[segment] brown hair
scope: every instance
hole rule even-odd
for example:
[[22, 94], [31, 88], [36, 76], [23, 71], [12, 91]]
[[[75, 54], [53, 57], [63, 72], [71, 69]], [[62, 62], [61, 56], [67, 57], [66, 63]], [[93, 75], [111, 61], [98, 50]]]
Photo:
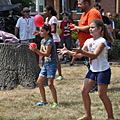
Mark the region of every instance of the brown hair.
[[101, 4], [97, 2], [96, 3], [95, 2], [93, 6], [95, 7], [99, 7], [100, 10], [101, 8]]
[[94, 24], [98, 27], [96, 28], [100, 28], [101, 27], [102, 28], [101, 33], [103, 32], [103, 38], [105, 38], [107, 42], [108, 41], [112, 43], [114, 41], [109, 31], [108, 30], [107, 26], [103, 23], [104, 22], [99, 19], [95, 19], [90, 23], [96, 23]]
[[65, 12], [62, 13], [62, 15], [66, 14], [64, 15], [69, 16], [69, 13], [65, 11]]
[[43, 30], [44, 28], [47, 32], [49, 29], [49, 31], [48, 35], [52, 38], [53, 37], [51, 33], [51, 28], [50, 24], [46, 24], [46, 22], [42, 27]]
[[88, 2], [90, 6], [91, 4], [91, 0], [83, 0], [84, 4], [86, 2]]

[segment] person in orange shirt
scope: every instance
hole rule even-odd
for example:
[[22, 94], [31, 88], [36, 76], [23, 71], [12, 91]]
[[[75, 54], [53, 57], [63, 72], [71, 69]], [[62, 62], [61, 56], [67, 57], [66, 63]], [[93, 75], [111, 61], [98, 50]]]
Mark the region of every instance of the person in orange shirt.
[[[92, 7], [91, 6], [91, 0], [78, 0], [78, 6], [83, 13], [81, 17], [79, 22], [79, 26], [74, 26], [74, 28], [70, 30], [72, 30], [74, 32], [78, 32], [78, 38], [81, 45], [82, 48], [84, 44], [84, 43], [87, 39], [92, 37], [89, 32], [89, 26], [92, 20], [97, 19], [103, 20], [102, 19], [102, 17], [99, 11]], [[89, 60], [90, 59], [86, 58], [87, 61], [86, 64], [89, 70], [90, 65], [89, 64]]]

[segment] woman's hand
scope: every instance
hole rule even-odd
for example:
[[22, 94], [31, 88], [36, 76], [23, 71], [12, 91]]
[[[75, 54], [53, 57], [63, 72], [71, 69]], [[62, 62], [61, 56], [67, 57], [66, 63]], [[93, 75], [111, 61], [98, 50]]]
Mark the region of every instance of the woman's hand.
[[68, 53], [68, 49], [66, 48], [65, 44], [62, 45], [64, 46], [63, 49], [57, 49], [57, 52], [60, 52], [58, 53], [63, 55], [67, 53]]

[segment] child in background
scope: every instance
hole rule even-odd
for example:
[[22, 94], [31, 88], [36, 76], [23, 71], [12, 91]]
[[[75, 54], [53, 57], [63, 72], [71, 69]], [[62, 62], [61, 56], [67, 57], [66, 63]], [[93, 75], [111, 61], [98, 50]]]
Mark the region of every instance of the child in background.
[[[103, 103], [107, 113], [108, 119], [109, 120], [114, 120], [112, 106], [111, 102], [108, 96], [107, 97], [107, 92], [108, 84], [110, 84], [111, 73], [111, 69], [110, 68], [109, 63], [106, 58], [107, 50], [107, 41], [113, 42], [113, 39], [109, 33], [107, 27], [101, 20], [97, 19], [95, 19], [90, 23], [90, 27], [89, 29], [91, 36], [93, 36], [94, 37], [86, 40], [82, 49], [80, 48], [75, 48], [73, 49], [77, 51], [76, 52], [70, 51], [64, 46], [64, 48], [62, 49], [58, 49], [59, 52], [63, 54], [67, 54], [80, 58], [84, 56], [86, 56], [90, 58], [90, 69], [87, 74], [84, 80], [81, 91], [82, 95], [83, 102], [84, 106], [85, 114], [82, 118], [78, 118], [77, 120], [82, 120], [86, 119], [90, 120], [92, 119], [91, 110], [91, 100], [89, 94], [90, 91], [93, 85], [98, 84], [98, 93], [100, 98]], [[102, 34], [103, 32], [103, 36]]]
[[[72, 21], [68, 19], [69, 17], [69, 16], [68, 12], [64, 12], [62, 15], [63, 19], [62, 23], [61, 21], [60, 29], [62, 29], [61, 38], [61, 45], [62, 49], [63, 47], [64, 42], [68, 50], [72, 50], [73, 48], [72, 42], [72, 38], [71, 31], [69, 25], [72, 24]], [[64, 60], [64, 56], [62, 56], [62, 60]], [[69, 55], [69, 60], [67, 61], [70, 61], [70, 57]]]
[[[111, 27], [112, 25], [113, 31], [111, 33], [112, 37], [113, 35], [114, 41], [114, 46], [116, 44], [116, 40], [115, 31], [115, 24], [113, 20], [113, 18], [111, 12], [107, 12], [106, 15], [108, 17], [110, 21]], [[111, 45], [108, 41], [107, 45], [108, 43], [108, 54], [109, 52], [110, 51], [112, 46]]]
[[[57, 48], [59, 48], [60, 38], [57, 31], [58, 21], [56, 17], [57, 13], [52, 6], [48, 5], [44, 8], [44, 14], [46, 18], [45, 21], [46, 24], [50, 24], [51, 28], [51, 32], [53, 36], [53, 39], [55, 43], [56, 47], [56, 51], [57, 53]], [[61, 66], [58, 56], [58, 52], [57, 54], [56, 57], [57, 55], [58, 67], [58, 72], [59, 76], [55, 79], [57, 80], [61, 80], [64, 79], [62, 75]]]
[[43, 86], [43, 82], [47, 76], [48, 80], [48, 85], [51, 91], [54, 101], [53, 106], [52, 104], [52, 108], [57, 107], [58, 105], [57, 99], [57, 95], [56, 90], [53, 84], [54, 82], [55, 74], [57, 69], [57, 65], [56, 50], [55, 44], [52, 38], [51, 29], [50, 25], [48, 24], [44, 24], [44, 26], [40, 29], [40, 33], [39, 31], [41, 37], [44, 37], [44, 39], [42, 39], [41, 44], [40, 50], [36, 49], [38, 48], [29, 47], [29, 49], [37, 53], [38, 55], [43, 56], [44, 56], [45, 60], [44, 59], [44, 64], [42, 68], [37, 81], [38, 87], [39, 87], [42, 98], [42, 101], [38, 102], [36, 105], [36, 106], [40, 106], [48, 104], [47, 99], [46, 101], [45, 90]]

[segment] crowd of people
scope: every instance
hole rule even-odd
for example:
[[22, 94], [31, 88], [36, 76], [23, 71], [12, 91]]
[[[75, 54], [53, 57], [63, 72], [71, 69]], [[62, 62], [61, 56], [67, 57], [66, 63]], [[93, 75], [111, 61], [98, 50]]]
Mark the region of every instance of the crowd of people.
[[[19, 34], [20, 44], [27, 44], [35, 42], [36, 36], [40, 36], [39, 42], [40, 46], [35, 48], [30, 46], [29, 45], [29, 49], [35, 52], [39, 64], [39, 56], [43, 57], [42, 58], [42, 68], [38, 77], [37, 82], [40, 92], [42, 100], [37, 103], [36, 106], [40, 106], [48, 104], [48, 102], [46, 99], [45, 88], [44, 90], [43, 82], [47, 76], [48, 81], [48, 85], [51, 91], [53, 98], [53, 103], [52, 108], [58, 107], [59, 105], [57, 98], [57, 92], [54, 86], [54, 81], [56, 74], [57, 69], [58, 71], [58, 76], [55, 80], [60, 80], [64, 79], [62, 72], [61, 65], [58, 54], [62, 54], [62, 60], [64, 60], [64, 56], [68, 53], [68, 61], [71, 62], [70, 66], [74, 65], [75, 58], [80, 58], [84, 57], [86, 61], [86, 65], [88, 68], [88, 72], [84, 79], [82, 88], [81, 89], [83, 102], [84, 106], [85, 114], [83, 117], [76, 119], [79, 120], [92, 120], [91, 109], [91, 101], [89, 93], [92, 89], [98, 90], [99, 96], [105, 107], [108, 116], [108, 120], [114, 120], [113, 114], [112, 105], [110, 100], [107, 95], [107, 88], [110, 83], [111, 73], [110, 67], [106, 57], [108, 53], [111, 48], [111, 43], [116, 44], [114, 20], [112, 19], [112, 15], [109, 11], [104, 17], [101, 13], [101, 6], [99, 3], [95, 3], [93, 8], [91, 5], [91, 0], [78, 0], [78, 7], [83, 13], [79, 21], [78, 26], [74, 24], [69, 18], [68, 12], [64, 12], [62, 15], [63, 21], [61, 22], [60, 29], [63, 29], [60, 37], [57, 31], [58, 26], [57, 13], [53, 7], [49, 5], [45, 6], [44, 10], [45, 22], [43, 26], [37, 29], [33, 21], [34, 17], [30, 15], [30, 11], [28, 7], [23, 8], [22, 12], [23, 16], [19, 18], [16, 24], [15, 29], [15, 37]], [[77, 47], [73, 49], [72, 40], [72, 32], [78, 32], [78, 39], [76, 42]], [[73, 26], [73, 28], [70, 27], [71, 23]], [[60, 42], [61, 44], [61, 50], [60, 47]], [[92, 88], [95, 84], [96, 86]]]

